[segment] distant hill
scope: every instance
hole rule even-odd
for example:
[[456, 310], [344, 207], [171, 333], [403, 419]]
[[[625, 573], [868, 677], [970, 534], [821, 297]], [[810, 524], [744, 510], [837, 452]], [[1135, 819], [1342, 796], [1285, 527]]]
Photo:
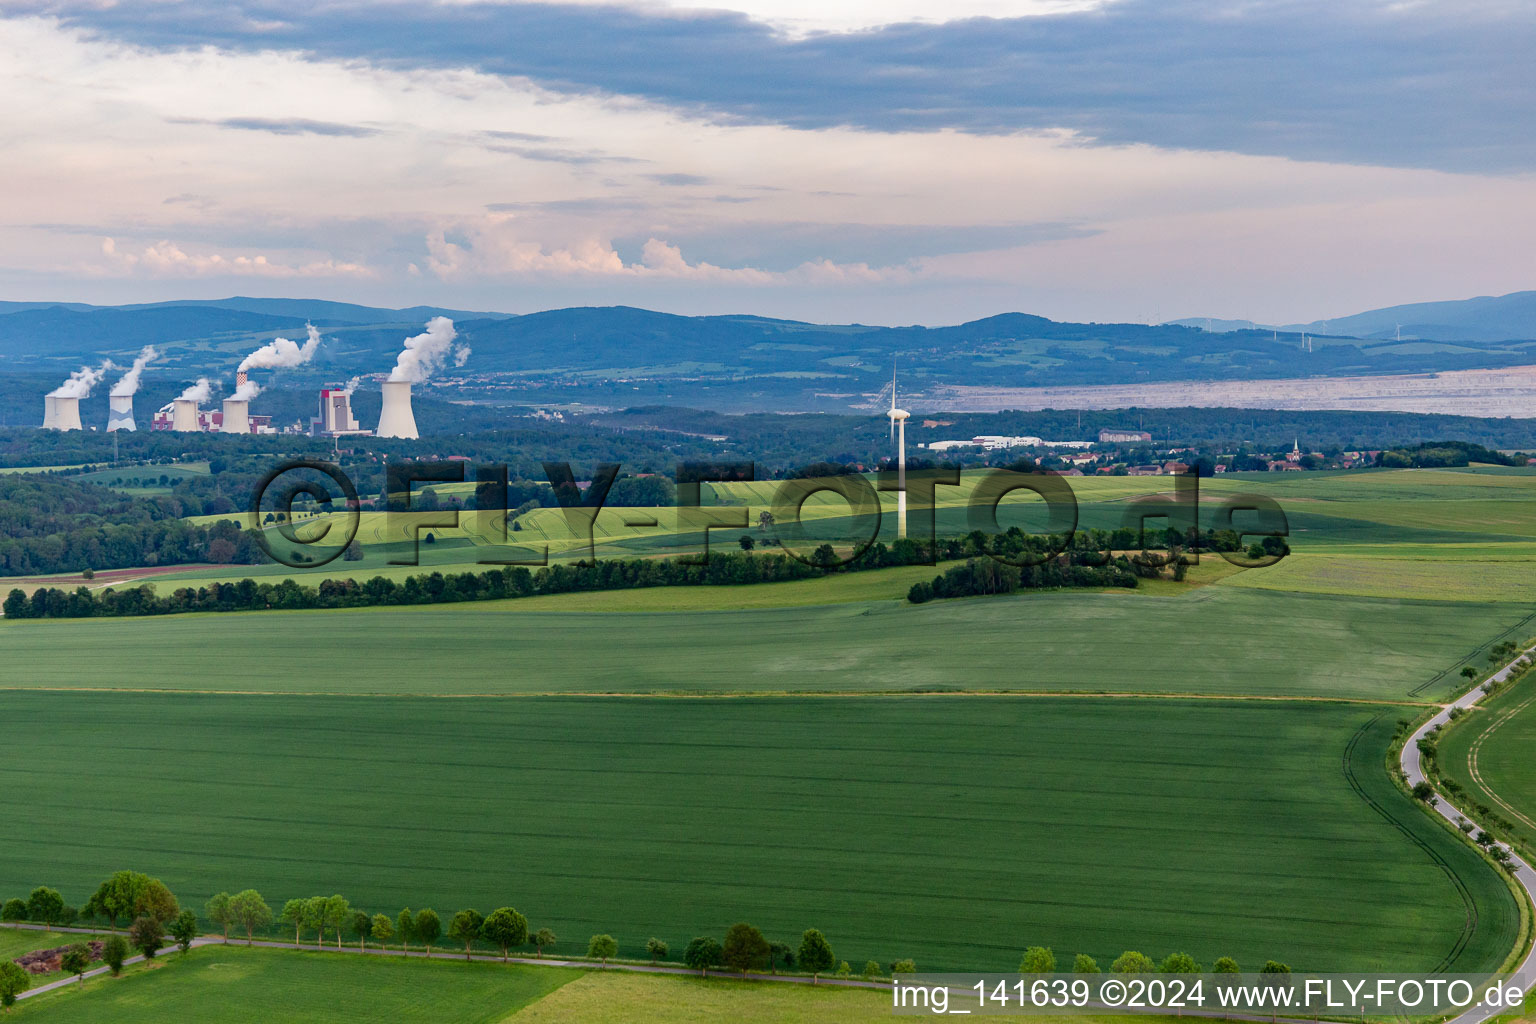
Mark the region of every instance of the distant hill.
[[1536, 291], [1522, 291], [1501, 296], [1397, 305], [1330, 319], [1280, 326], [1261, 324], [1245, 320], [1191, 317], [1169, 322], [1219, 333], [1251, 329], [1336, 336], [1381, 341], [1468, 341], [1485, 342], [1528, 341], [1536, 339]]
[[1362, 338], [1396, 339], [1400, 325], [1402, 338], [1447, 341], [1496, 341], [1536, 339], [1536, 291], [1523, 291], [1495, 297], [1486, 296], [1463, 300], [1415, 303], [1382, 308], [1330, 320], [1280, 328], [1286, 330], [1349, 335]]
[[[1403, 341], [1344, 337], [1345, 320], [1335, 321], [1304, 348], [1299, 332], [1234, 324], [1224, 332], [1186, 324], [1072, 323], [1016, 312], [940, 327], [819, 324], [749, 315], [682, 316], [623, 306], [566, 308], [519, 315], [423, 307], [389, 309], [311, 299], [237, 298], [80, 309], [66, 304], [0, 306], [0, 372], [56, 375], [108, 356], [121, 363], [143, 344], [155, 343], [165, 354], [148, 372], [168, 382], [206, 374], [229, 381], [241, 356], [276, 335], [301, 339], [306, 320], [320, 328], [325, 339], [312, 364], [283, 375], [284, 384], [306, 385], [387, 371], [405, 339], [433, 315], [449, 315], [473, 353], [465, 366], [442, 374], [478, 388], [481, 401], [620, 407], [638, 404], [683, 404], [724, 409], [831, 410], [866, 407], [899, 364], [903, 394], [920, 397], [946, 385], [1009, 388], [1428, 372], [1536, 363], [1536, 341], [1428, 341]], [[1497, 307], [1510, 323], [1519, 318], [1513, 295]]]

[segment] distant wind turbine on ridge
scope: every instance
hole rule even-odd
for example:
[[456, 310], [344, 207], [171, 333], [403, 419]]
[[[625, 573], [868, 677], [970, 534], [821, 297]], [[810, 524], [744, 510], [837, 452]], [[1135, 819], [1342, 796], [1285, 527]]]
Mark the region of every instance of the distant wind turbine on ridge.
[[896, 367], [893, 361], [893, 374], [891, 386], [891, 404], [888, 414], [890, 421], [892, 439], [896, 441], [897, 455], [897, 539], [904, 539], [907, 535], [907, 500], [905, 474], [906, 469], [905, 448], [905, 423], [909, 416], [907, 411], [897, 407]]

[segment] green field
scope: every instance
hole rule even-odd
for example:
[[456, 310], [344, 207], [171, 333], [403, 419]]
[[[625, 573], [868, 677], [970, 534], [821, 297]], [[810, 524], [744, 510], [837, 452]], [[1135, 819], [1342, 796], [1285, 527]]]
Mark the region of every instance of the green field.
[[1531, 751], [1536, 748], [1536, 674], [1530, 675], [1496, 695], [1446, 731], [1438, 749], [1441, 772], [1461, 784], [1477, 802], [1484, 803], [1515, 826], [1515, 835], [1523, 841], [1527, 854], [1536, 847], [1536, 764], [1532, 763]]
[[[1459, 682], [1454, 672], [1487, 641], [1527, 620], [1528, 609], [1512, 603], [1405, 601], [1271, 592], [1216, 584], [1173, 595], [1063, 591], [907, 605], [895, 585], [883, 601], [729, 611], [592, 612], [526, 610], [520, 600], [308, 613], [269, 612], [120, 619], [0, 622], [10, 687], [466, 694], [752, 691], [895, 691], [957, 689], [1337, 696], [1402, 700], [1444, 696]], [[635, 602], [677, 600], [677, 592], [660, 588], [625, 595]], [[763, 593], [786, 584], [737, 588]], [[862, 573], [844, 585], [861, 586]]]
[[10, 838], [0, 849], [0, 893], [52, 883], [77, 903], [112, 867], [154, 872], [194, 906], [216, 889], [257, 888], [278, 904], [287, 897], [339, 891], [369, 911], [513, 904], [563, 938], [555, 952], [581, 952], [588, 935], [610, 931], [631, 956], [654, 934], [680, 948], [746, 918], [780, 941], [820, 926], [850, 963], [914, 957], [925, 968], [1013, 969], [1023, 947], [1038, 942], [1108, 960], [1128, 948], [1257, 962], [1275, 956], [1300, 969], [1477, 969], [1498, 964], [1514, 942], [1517, 908], [1501, 880], [1470, 850], [1395, 790], [1381, 767], [1396, 715], [1375, 706], [1314, 702], [1080, 698], [443, 699], [10, 692], [3, 699], [9, 746], [0, 799]]
[[576, 970], [366, 957], [352, 957], [234, 947], [204, 947], [185, 955], [165, 953], [147, 968], [131, 969], [119, 978], [92, 979], [81, 989], [74, 986], [18, 1003], [14, 1018], [61, 1024], [159, 1024], [173, 1020], [235, 1024], [345, 1024], [351, 1022], [494, 1024], [581, 976]]

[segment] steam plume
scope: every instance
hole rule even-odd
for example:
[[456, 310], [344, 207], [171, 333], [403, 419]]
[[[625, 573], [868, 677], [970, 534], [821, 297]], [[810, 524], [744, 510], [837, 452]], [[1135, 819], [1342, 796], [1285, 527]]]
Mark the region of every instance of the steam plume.
[[461, 366], [471, 353], [467, 345], [453, 346], [457, 334], [451, 319], [444, 317], [434, 317], [426, 323], [426, 332], [407, 339], [388, 380], [395, 381], [423, 382], [440, 369], [452, 358], [455, 366]]
[[110, 394], [114, 397], [127, 397], [135, 394], [139, 386], [140, 375], [148, 363], [159, 357], [160, 353], [153, 345], [146, 345], [135, 359], [131, 367], [112, 388]]
[[206, 377], [202, 377], [188, 387], [178, 396], [178, 400], [187, 400], [202, 404], [210, 399], [212, 392], [213, 381]]
[[113, 368], [111, 361], [106, 359], [97, 369], [85, 366], [71, 374], [69, 379], [47, 396], [82, 399], [89, 397], [93, 389], [109, 369]]
[[253, 369], [275, 369], [296, 367], [308, 362], [314, 355], [320, 341], [320, 332], [312, 325], [306, 324], [308, 339], [302, 346], [295, 342], [284, 338], [278, 338], [249, 354], [238, 366], [238, 372]]
[[261, 393], [261, 388], [255, 381], [247, 380], [238, 385], [231, 398], [238, 400], [250, 401]]

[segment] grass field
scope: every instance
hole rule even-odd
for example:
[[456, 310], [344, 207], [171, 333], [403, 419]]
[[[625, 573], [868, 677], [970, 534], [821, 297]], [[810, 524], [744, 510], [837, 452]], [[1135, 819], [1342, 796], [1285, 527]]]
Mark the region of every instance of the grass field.
[[[0, 637], [9, 663], [5, 686], [302, 692], [496, 694], [556, 692], [885, 691], [982, 689], [1340, 696], [1377, 699], [1429, 698], [1451, 692], [1459, 666], [1489, 639], [1526, 621], [1529, 609], [1513, 603], [1404, 601], [1297, 594], [1212, 585], [1173, 595], [1063, 591], [906, 605], [898, 583], [879, 601], [735, 611], [529, 611], [518, 601], [304, 613], [270, 612], [98, 620], [0, 621]], [[625, 601], [679, 601], [676, 590], [634, 591]], [[856, 589], [865, 582], [856, 574], [840, 584]], [[767, 585], [738, 590], [767, 593]]]
[[0, 893], [52, 883], [77, 903], [109, 869], [126, 865], [158, 875], [195, 907], [213, 890], [255, 886], [277, 904], [290, 896], [339, 891], [369, 911], [513, 904], [564, 939], [555, 952], [581, 951], [588, 935], [610, 931], [631, 956], [654, 934], [681, 950], [688, 940], [746, 918], [780, 941], [819, 926], [851, 964], [914, 957], [923, 968], [1013, 969], [1023, 946], [1038, 942], [1108, 960], [1129, 947], [1160, 955], [1182, 948], [1206, 963], [1226, 953], [1252, 965], [1274, 956], [1300, 969], [1474, 969], [1499, 963], [1513, 941], [1517, 907], [1493, 871], [1397, 792], [1381, 767], [1396, 714], [1370, 705], [1149, 699], [936, 697], [880, 698], [434, 700], [10, 692], [3, 697], [9, 754], [0, 775], [0, 816], [10, 824], [0, 855]]
[[74, 986], [18, 1003], [14, 1019], [45, 1021], [54, 1024], [159, 1024], [173, 1020], [233, 1024], [339, 1024], [386, 1021], [396, 1024], [494, 1024], [581, 976], [573, 970], [457, 962], [330, 956], [279, 950], [208, 947], [187, 954], [163, 953], [152, 966], [130, 971], [119, 978], [92, 979], [81, 989]]

